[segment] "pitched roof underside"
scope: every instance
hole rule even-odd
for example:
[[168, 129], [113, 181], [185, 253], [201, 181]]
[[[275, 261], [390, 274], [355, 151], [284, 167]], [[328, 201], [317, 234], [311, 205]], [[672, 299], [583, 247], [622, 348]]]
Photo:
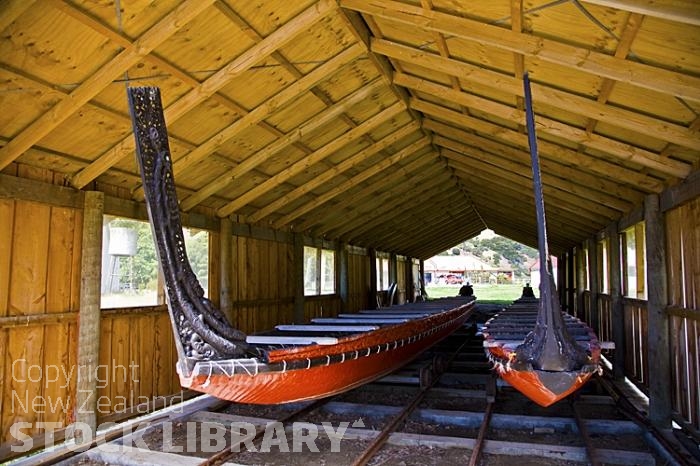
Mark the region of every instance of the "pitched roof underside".
[[525, 244], [537, 244], [521, 75], [530, 72], [539, 142], [550, 244], [555, 253], [572, 247], [641, 204], [645, 195], [678, 183], [698, 167], [700, 151], [700, 7], [691, 0], [568, 0], [468, 0], [170, 1], [10, 0], [0, 3], [0, 169], [10, 170], [12, 162], [59, 171], [76, 189], [112, 185], [142, 198], [124, 86], [145, 85], [161, 87], [182, 209], [233, 217], [235, 221], [294, 231], [425, 259], [488, 228]]

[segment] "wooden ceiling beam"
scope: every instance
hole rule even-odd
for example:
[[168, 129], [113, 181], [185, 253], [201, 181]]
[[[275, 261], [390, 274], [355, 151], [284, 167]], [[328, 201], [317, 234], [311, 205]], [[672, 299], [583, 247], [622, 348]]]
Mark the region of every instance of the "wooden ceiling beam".
[[[643, 173], [593, 157], [542, 139], [538, 139], [538, 147], [541, 157], [563, 164], [570, 164], [580, 170], [590, 172], [628, 188], [632, 187], [646, 193], [660, 193], [664, 188], [664, 184], [657, 179]], [[468, 130], [472, 130], [492, 138], [496, 141], [507, 146], [513, 145], [529, 151], [529, 145], [527, 135], [487, 121], [465, 116], [455, 111], [442, 106], [418, 99], [411, 99], [411, 107], [427, 115], [455, 124]]]
[[241, 177], [259, 165], [278, 153], [337, 118], [342, 113], [366, 99], [379, 89], [382, 84], [381, 80], [375, 80], [322, 111], [296, 128], [281, 136], [265, 147], [255, 152], [230, 170], [211, 181], [190, 196], [182, 200], [181, 207], [183, 211], [187, 211], [226, 187], [236, 179]]
[[[689, 128], [645, 115], [541, 84], [532, 81], [531, 86], [534, 105], [545, 104], [571, 113], [588, 117], [595, 114], [595, 119], [617, 127], [623, 128], [693, 149], [700, 150], [700, 136]], [[516, 78], [497, 72], [478, 67], [455, 59], [444, 57], [416, 48], [381, 39], [372, 39], [372, 51], [408, 63], [444, 73], [450, 76], [458, 77], [462, 80], [472, 82], [520, 97], [524, 97], [524, 90], [521, 77]], [[453, 89], [454, 90], [461, 93], [461, 88]]]
[[[462, 200], [460, 196], [455, 196], [449, 191], [435, 189], [423, 198], [424, 202], [419, 206], [414, 202], [407, 201], [391, 212], [386, 220], [371, 231], [365, 231], [362, 236], [358, 236], [352, 239], [362, 242], [362, 237], [367, 237], [367, 241], [371, 240], [381, 242], [385, 244], [400, 244], [408, 250], [412, 250], [422, 243], [433, 242], [436, 236], [441, 237], [449, 236], [453, 231], [468, 228], [472, 230], [483, 228], [483, 223], [471, 204]], [[457, 236], [462, 236], [463, 232], [459, 232]]]
[[345, 237], [352, 234], [357, 235], [375, 227], [383, 222], [388, 214], [396, 209], [396, 205], [406, 199], [406, 193], [415, 190], [417, 196], [426, 194], [439, 187], [440, 191], [452, 189], [454, 187], [445, 185], [445, 175], [441, 176], [439, 171], [439, 173], [416, 189], [414, 184], [412, 187], [405, 186], [402, 192], [389, 196], [377, 196], [372, 200], [367, 202], [357, 203], [357, 207], [353, 210], [351, 215], [347, 215], [343, 221], [335, 222], [328, 228], [317, 229], [318, 233], [335, 237]]
[[0, 149], [0, 170], [6, 167], [23, 153], [55, 129], [106, 87], [118, 76], [132, 66], [205, 10], [210, 7], [214, 0], [186, 0], [137, 39], [131, 46], [125, 49], [101, 67], [70, 93], [68, 98], [61, 100], [49, 110], [45, 112], [17, 135], [6, 145]]
[[[376, 194], [378, 190], [385, 189], [385, 195], [394, 195], [397, 189], [404, 193], [410, 187], [418, 183], [424, 172], [419, 173], [415, 172], [437, 159], [436, 153], [425, 156], [419, 151], [411, 161], [402, 166], [396, 167], [389, 178], [386, 173], [378, 173], [366, 181], [364, 187], [359, 184], [355, 184], [343, 193], [343, 197], [337, 200], [330, 206], [322, 208], [315, 208], [311, 214], [307, 214], [300, 222], [294, 226], [294, 231], [306, 231], [320, 224], [329, 224], [339, 218], [349, 216], [349, 210], [352, 206], [361, 204], [370, 196], [378, 197]], [[445, 169], [433, 164], [425, 171], [429, 173], [437, 173]], [[399, 178], [402, 182], [396, 182]], [[392, 184], [388, 188], [387, 184]]]
[[[590, 228], [590, 224], [584, 228], [580, 228], [573, 224], [555, 215], [551, 215], [551, 211], [548, 208], [547, 225], [548, 230], [559, 236], [569, 237], [573, 236], [582, 235], [585, 231], [592, 235], [598, 230]], [[493, 218], [495, 214], [508, 218], [515, 218], [507, 214], [509, 207], [497, 199], [493, 199], [486, 196], [474, 196], [475, 203], [480, 207], [488, 207], [485, 214], [487, 218]], [[532, 216], [523, 218], [523, 214], [529, 210], [521, 211], [521, 215], [517, 216], [518, 224], [532, 229], [533, 233], [537, 231], [536, 221], [533, 207], [532, 212]], [[513, 203], [509, 209], [513, 211]]]
[[[272, 223], [272, 227], [279, 228], [288, 225], [301, 216], [338, 196], [343, 194], [373, 176], [388, 169], [393, 165], [409, 157], [431, 144], [430, 138], [424, 137], [375, 164], [370, 168], [348, 179], [320, 195], [315, 197], [313, 201], [307, 203]], [[310, 188], [306, 188], [308, 183], [297, 189], [302, 189], [307, 192], [328, 181], [326, 178], [332, 178], [346, 169], [338, 164], [337, 173], [330, 171], [314, 180]], [[361, 155], [352, 157], [346, 165], [351, 166], [357, 165], [352, 159], [357, 157], [358, 163], [377, 151], [373, 151], [367, 156]], [[279, 208], [287, 200], [277, 200], [272, 210]], [[271, 206], [267, 206], [265, 210], [270, 210]], [[251, 216], [250, 221], [257, 221]]]
[[581, 0], [587, 3], [612, 8], [666, 20], [691, 25], [700, 26], [700, 11], [696, 0]]
[[[435, 144], [467, 156], [490, 164], [498, 168], [525, 175], [528, 179], [532, 180], [532, 169], [526, 154], [521, 154], [511, 151], [505, 151], [501, 152], [478, 149], [478, 137], [468, 137], [462, 138], [467, 144], [456, 141], [452, 138], [439, 135], [434, 138]], [[564, 177], [553, 171], [547, 170], [545, 166], [541, 164], [543, 184], [565, 191], [569, 192], [586, 200], [600, 204], [622, 212], [627, 212], [635, 206], [632, 202], [591, 188], [575, 179]]]
[[480, 232], [484, 227], [483, 223], [474, 210], [473, 206], [462, 203], [458, 199], [452, 200], [447, 204], [444, 199], [437, 201], [442, 210], [433, 205], [427, 205], [422, 209], [415, 209], [404, 212], [372, 235], [377, 236], [378, 240], [388, 243], [401, 244], [409, 251], [418, 248], [423, 244], [429, 243], [431, 248], [435, 248], [434, 242], [439, 239], [448, 238], [448, 246], [452, 246], [461, 239], [476, 232]]
[[[256, 63], [264, 59], [274, 51], [290, 42], [299, 34], [304, 32], [311, 26], [332, 12], [337, 10], [335, 2], [331, 0], [320, 0], [270, 34], [264, 39], [251, 47], [191, 90], [164, 110], [165, 118], [168, 124], [172, 124], [191, 110], [209, 98], [233, 79], [246, 71]], [[132, 154], [134, 150], [134, 139], [132, 135], [128, 136], [100, 156], [87, 167], [74, 175], [71, 179], [73, 186], [80, 189], [126, 156]], [[192, 0], [196, 5], [198, 0]], [[206, 0], [210, 4], [214, 1]]]
[[[521, 173], [516, 173], [496, 167], [488, 163], [479, 160], [475, 158], [469, 158], [465, 161], [466, 155], [447, 149], [442, 149], [440, 154], [449, 159], [448, 165], [460, 169], [468, 174], [471, 170], [478, 170], [500, 180], [512, 183], [523, 188], [526, 192], [530, 193], [532, 188], [532, 183], [530, 178]], [[553, 201], [558, 203], [564, 208], [575, 211], [580, 211], [580, 215], [585, 215], [586, 213], [593, 218], [601, 216], [610, 220], [617, 218], [621, 212], [592, 202], [588, 202], [573, 194], [550, 186], [543, 186], [545, 195]]]
[[[454, 213], [450, 215], [444, 215], [428, 225], [425, 218], [413, 216], [410, 223], [400, 226], [400, 233], [396, 232], [393, 237], [386, 240], [388, 244], [396, 245], [395, 248], [402, 247], [409, 251], [417, 251], [419, 256], [427, 255], [432, 256], [479, 234], [484, 229], [483, 224], [473, 210]], [[426, 228], [421, 232], [415, 232], [415, 226], [425, 224]], [[479, 220], [474, 223], [474, 219]], [[427, 253], [432, 250], [432, 254]]]
[[[573, 167], [540, 157], [540, 165], [543, 172], [597, 192], [618, 201], [626, 201], [630, 207], [635, 204], [641, 204], [644, 197], [643, 193]], [[455, 142], [506, 158], [525, 166], [524, 170], [531, 169], [531, 160], [529, 152], [497, 142], [482, 136], [468, 133], [460, 129], [432, 120], [424, 120], [424, 127]]]
[[[471, 206], [466, 204], [459, 199], [449, 199], [449, 189], [436, 189], [430, 192], [432, 197], [425, 196], [423, 205], [417, 206], [413, 202], [410, 209], [403, 209], [398, 205], [388, 213], [383, 221], [370, 231], [366, 230], [359, 236], [356, 229], [347, 234], [349, 241], [363, 245], [400, 245], [409, 250], [422, 243], [431, 242], [438, 236], [447, 236], [459, 225], [467, 223], [481, 225], [481, 222]], [[449, 226], [448, 232], [444, 229]]]
[[345, 66], [359, 57], [363, 50], [358, 46], [351, 46], [282, 90], [248, 113], [201, 144], [195, 149], [174, 162], [173, 167], [176, 173], [181, 171], [200, 161], [236, 135], [265, 119], [294, 100], [320, 82], [332, 75]]
[[[342, 184], [343, 173], [356, 167], [379, 152], [409, 136], [413, 133], [423, 133], [420, 129], [420, 124], [415, 121], [411, 122], [342, 161], [326, 170], [312, 179], [305, 182], [291, 191], [286, 193], [248, 217], [249, 221], [254, 223], [266, 217], [319, 187], [329, 183], [334, 179], [339, 178]], [[387, 166], [409, 156], [419, 148], [425, 147], [431, 140], [424, 135], [417, 148], [410, 147], [407, 151], [399, 151], [402, 155], [397, 158], [390, 156], [380, 163], [387, 162]], [[372, 176], [368, 173], [367, 177]]]
[[520, 53], [524, 55], [598, 76], [604, 77], [693, 101], [700, 101], [700, 78], [628, 60], [623, 60], [592, 50], [525, 33], [519, 33], [497, 26], [432, 10], [425, 10], [420, 7], [400, 2], [388, 0], [340, 0], [341, 7], [413, 27], [417, 27], [426, 31], [439, 32], [500, 49]]
[[[596, 134], [589, 134], [583, 129], [559, 122], [542, 115], [538, 114], [536, 118], [538, 132], [545, 133], [565, 138], [589, 148], [599, 150], [621, 159], [626, 160], [677, 178], [685, 178], [692, 169], [691, 165], [682, 162], [667, 158], [655, 153]], [[525, 113], [509, 106], [462, 92], [457, 92], [448, 87], [422, 79], [398, 73], [394, 78], [397, 84], [453, 102], [468, 106], [504, 119], [510, 120], [521, 124], [525, 124]]]
[[[515, 189], [495, 185], [485, 178], [460, 172], [464, 174], [462, 179], [469, 187], [469, 195], [479, 209], [485, 206], [489, 211], [494, 209], [505, 212], [517, 212], [526, 219], [530, 218], [533, 225], [536, 221], [533, 196], [523, 196], [522, 192]], [[547, 211], [550, 221], [554, 220], [564, 225], [568, 225], [575, 229], [591, 229], [592, 223], [574, 213], [561, 209], [554, 203], [547, 203]]]
[[270, 178], [219, 209], [216, 214], [223, 218], [233, 213], [257, 198], [263, 195], [282, 183], [297, 175], [310, 166], [316, 164], [351, 142], [361, 137], [366, 133], [375, 129], [381, 124], [394, 117], [407, 109], [403, 102], [398, 102], [368, 119], [358, 126], [354, 128], [280, 172]]
[[[672, 177], [681, 179], [687, 176], [693, 168], [689, 164], [670, 159], [646, 150], [623, 143], [600, 135], [587, 133], [585, 129], [577, 128], [557, 121], [540, 114], [536, 116], [538, 132], [567, 139], [588, 148], [601, 151], [618, 159], [634, 163]], [[525, 113], [512, 107], [462, 92], [456, 92], [449, 88], [422, 79], [404, 75], [398, 75], [394, 78], [399, 83], [447, 101], [468, 104], [486, 113], [521, 124], [525, 123]]]

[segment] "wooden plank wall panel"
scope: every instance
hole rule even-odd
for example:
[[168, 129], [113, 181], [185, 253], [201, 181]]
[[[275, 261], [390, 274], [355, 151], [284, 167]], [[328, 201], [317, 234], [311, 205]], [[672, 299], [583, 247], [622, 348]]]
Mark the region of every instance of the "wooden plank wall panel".
[[350, 252], [348, 255], [348, 290], [349, 312], [354, 312], [367, 308], [370, 290], [369, 275], [369, 271], [370, 263], [369, 256]]
[[624, 310], [625, 342], [625, 375], [641, 389], [648, 393], [649, 372], [648, 361], [648, 334], [647, 311], [646, 302], [642, 301], [624, 299]]
[[175, 367], [177, 360], [177, 355], [167, 310], [160, 307], [144, 308], [134, 312], [104, 314], [101, 323], [101, 340], [98, 377], [98, 421], [114, 413], [122, 413], [135, 405], [177, 393], [180, 387]]
[[599, 316], [597, 324], [596, 332], [600, 341], [612, 341], [612, 322], [611, 307], [612, 301], [610, 296], [606, 294], [598, 294], [598, 314]]
[[294, 283], [291, 274], [293, 270], [293, 245], [288, 243], [238, 236], [234, 236], [232, 251], [234, 257], [232, 261], [232, 273], [233, 281], [231, 289], [235, 320], [233, 324], [243, 331], [250, 334], [270, 329], [276, 325], [293, 322], [293, 311]]
[[667, 268], [671, 340], [672, 407], [680, 419], [700, 434], [700, 334], [699, 330], [700, 322], [700, 251], [700, 199], [696, 199], [666, 212], [665, 218], [666, 232]]
[[[55, 314], [77, 312], [79, 300], [79, 275], [82, 211], [20, 200], [1, 200], [0, 205], [0, 317]], [[8, 430], [15, 422], [59, 422], [66, 426], [72, 419], [76, 374], [76, 321], [23, 325], [0, 324], [0, 356], [4, 362], [0, 375], [0, 443], [12, 440]], [[3, 172], [48, 183], [61, 182], [51, 171], [16, 164]], [[39, 430], [34, 427], [23, 432], [38, 435]]]

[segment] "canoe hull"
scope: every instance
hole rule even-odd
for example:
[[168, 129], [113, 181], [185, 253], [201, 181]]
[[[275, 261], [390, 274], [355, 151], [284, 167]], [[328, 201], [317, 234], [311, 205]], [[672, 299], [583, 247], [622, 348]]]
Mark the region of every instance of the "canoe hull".
[[533, 370], [524, 371], [518, 370], [504, 370], [502, 369], [497, 372], [508, 384], [542, 407], [547, 407], [565, 398], [575, 392], [585, 384], [593, 374], [593, 372], [548, 372]]
[[[444, 313], [452, 317], [435, 328], [421, 331], [398, 344], [397, 339], [387, 340], [385, 336], [405, 333], [413, 327], [425, 327], [424, 319], [384, 328], [385, 332], [369, 332], [358, 339], [354, 338], [347, 342], [340, 341], [337, 345], [310, 347], [310, 350], [324, 351], [328, 354], [350, 353], [343, 361], [310, 367], [283, 371], [273, 371], [248, 374], [201, 374], [188, 377], [180, 376], [181, 385], [189, 389], [210, 394], [218, 398], [241, 403], [264, 404], [277, 404], [322, 398], [343, 392], [385, 376], [413, 359], [463, 325], [472, 310], [472, 305]], [[377, 340], [377, 336], [383, 336], [382, 341]], [[357, 349], [361, 346], [366, 349]]]

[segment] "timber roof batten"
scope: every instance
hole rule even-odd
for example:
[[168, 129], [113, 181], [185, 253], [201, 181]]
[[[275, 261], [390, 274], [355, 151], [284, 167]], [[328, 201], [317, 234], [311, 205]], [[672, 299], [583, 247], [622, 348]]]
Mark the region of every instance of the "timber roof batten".
[[0, 7], [0, 107], [13, 110], [0, 115], [0, 170], [14, 175], [18, 164], [58, 171], [77, 190], [112, 185], [142, 200], [124, 89], [128, 82], [161, 87], [182, 211], [232, 218], [245, 225], [301, 233], [424, 259], [487, 228], [531, 246], [537, 242], [523, 104], [522, 75], [528, 70], [532, 83], [551, 244], [554, 253], [570, 248], [638, 208], [647, 194], [663, 192], [693, 177], [700, 159], [700, 6], [691, 1], [586, 0], [552, 1], [495, 0], [487, 2], [432, 0], [321, 0], [248, 2], [221, 0], [157, 2], [144, 9], [139, 2], [120, 2], [117, 17], [114, 5], [77, 0], [49, 0], [3, 3]]

